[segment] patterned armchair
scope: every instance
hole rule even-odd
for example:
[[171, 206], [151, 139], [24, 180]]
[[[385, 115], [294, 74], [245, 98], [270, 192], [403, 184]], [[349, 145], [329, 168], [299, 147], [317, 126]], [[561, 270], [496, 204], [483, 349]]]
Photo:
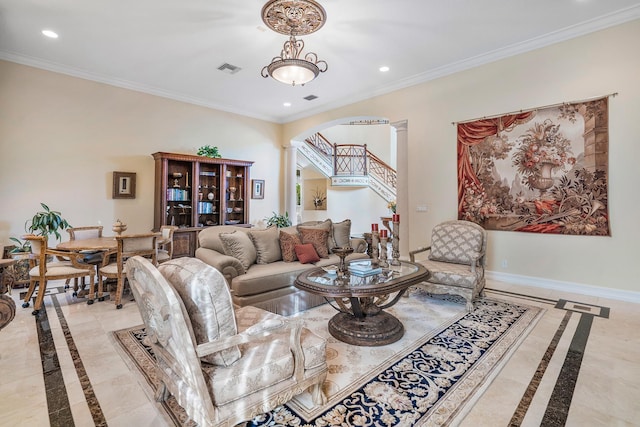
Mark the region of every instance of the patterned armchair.
[[459, 295], [465, 298], [468, 312], [473, 309], [473, 300], [483, 293], [485, 282], [484, 272], [486, 260], [485, 256], [487, 240], [487, 233], [482, 227], [472, 222], [460, 220], [453, 220], [444, 222], [435, 226], [432, 233], [431, 246], [424, 248], [422, 247], [410, 252], [410, 259], [415, 263], [415, 255], [422, 252], [429, 251], [428, 259], [418, 261], [428, 269], [431, 274], [427, 282], [423, 282], [419, 285], [430, 292], [438, 294], [452, 294]]
[[165, 400], [171, 393], [198, 426], [234, 426], [285, 403], [295, 395], [309, 390], [315, 404], [326, 403], [326, 398], [321, 388], [327, 374], [326, 353], [326, 341], [303, 327], [301, 323], [251, 306], [239, 308], [233, 306], [226, 281], [220, 272], [195, 258], [180, 258], [168, 261], [156, 268], [146, 259], [137, 256], [127, 260], [127, 276], [146, 327], [148, 340], [156, 356], [158, 376], [162, 384], [156, 395], [156, 400]]

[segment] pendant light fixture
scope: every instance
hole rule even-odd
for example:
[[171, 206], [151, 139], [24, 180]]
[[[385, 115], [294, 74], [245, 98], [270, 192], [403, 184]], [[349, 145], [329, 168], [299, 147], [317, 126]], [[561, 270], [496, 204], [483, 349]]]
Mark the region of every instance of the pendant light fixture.
[[311, 34], [321, 28], [326, 20], [326, 13], [322, 6], [313, 0], [270, 0], [263, 6], [261, 15], [265, 25], [274, 31], [289, 36], [289, 40], [284, 43], [280, 56], [274, 57], [269, 65], [263, 67], [261, 74], [264, 78], [271, 77], [280, 82], [294, 86], [303, 85], [313, 80], [321, 73], [326, 71], [328, 67], [326, 61], [318, 60], [317, 54], [310, 52], [303, 55], [304, 41], [295, 37]]

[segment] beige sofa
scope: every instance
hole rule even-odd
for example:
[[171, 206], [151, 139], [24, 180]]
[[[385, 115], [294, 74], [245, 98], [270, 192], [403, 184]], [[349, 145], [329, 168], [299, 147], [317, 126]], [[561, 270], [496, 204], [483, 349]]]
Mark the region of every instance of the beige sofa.
[[[355, 252], [348, 256], [347, 260], [367, 258], [366, 243], [363, 239], [350, 237], [351, 223], [349, 219], [335, 224], [330, 219], [320, 222], [309, 222], [281, 229], [271, 228], [259, 230], [233, 226], [222, 226], [206, 228], [199, 233], [199, 247], [196, 251], [196, 257], [220, 271], [226, 279], [232, 294], [233, 302], [240, 306], [252, 305], [264, 308], [271, 309], [271, 303], [296, 291], [294, 284], [296, 277], [306, 269], [338, 263], [339, 257], [329, 251], [332, 247], [352, 246]], [[311, 244], [321, 258], [315, 263], [301, 263], [292, 252], [297, 245], [300, 250], [300, 244], [307, 247]]]

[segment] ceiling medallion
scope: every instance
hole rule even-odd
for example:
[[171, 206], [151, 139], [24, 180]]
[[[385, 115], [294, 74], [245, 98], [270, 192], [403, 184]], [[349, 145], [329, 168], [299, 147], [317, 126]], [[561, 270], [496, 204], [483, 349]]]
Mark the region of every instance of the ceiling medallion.
[[262, 19], [266, 26], [279, 34], [298, 36], [311, 34], [320, 29], [324, 24], [326, 20], [326, 13], [323, 7], [313, 0], [270, 0], [262, 7]]
[[326, 13], [322, 6], [312, 0], [269, 0], [262, 9], [262, 20], [273, 31], [290, 36], [288, 41], [284, 43], [280, 56], [273, 58], [271, 63], [262, 69], [261, 74], [264, 78], [271, 77], [280, 82], [294, 86], [303, 85], [313, 80], [321, 73], [326, 71], [328, 67], [327, 61], [319, 60], [316, 54], [312, 52], [301, 55], [305, 43], [301, 40], [297, 40], [295, 36], [306, 35], [313, 33], [323, 26], [326, 20]]

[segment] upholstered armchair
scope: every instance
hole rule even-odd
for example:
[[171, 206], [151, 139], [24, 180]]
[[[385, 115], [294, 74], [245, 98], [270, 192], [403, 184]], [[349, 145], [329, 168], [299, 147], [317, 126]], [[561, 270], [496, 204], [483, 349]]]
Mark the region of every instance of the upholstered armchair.
[[180, 258], [168, 261], [156, 268], [148, 260], [136, 256], [127, 261], [127, 276], [146, 327], [148, 343], [153, 349], [157, 362], [157, 373], [163, 385], [157, 390], [156, 400], [165, 400], [171, 393], [198, 426], [234, 426], [285, 403], [295, 395], [309, 390], [315, 404], [325, 403], [326, 399], [321, 388], [327, 374], [326, 353], [326, 341], [303, 327], [301, 323], [251, 306], [234, 308], [226, 281], [219, 271], [195, 258]]
[[485, 282], [484, 272], [486, 260], [485, 256], [487, 240], [487, 233], [482, 227], [472, 222], [460, 220], [453, 220], [441, 223], [435, 226], [432, 232], [431, 245], [427, 247], [421, 247], [409, 253], [411, 261], [415, 262], [416, 254], [429, 251], [428, 258], [417, 262], [424, 265], [431, 273], [429, 279], [419, 285], [429, 292], [439, 294], [454, 294], [466, 298], [466, 307], [468, 311], [473, 311], [473, 300], [483, 293]]

